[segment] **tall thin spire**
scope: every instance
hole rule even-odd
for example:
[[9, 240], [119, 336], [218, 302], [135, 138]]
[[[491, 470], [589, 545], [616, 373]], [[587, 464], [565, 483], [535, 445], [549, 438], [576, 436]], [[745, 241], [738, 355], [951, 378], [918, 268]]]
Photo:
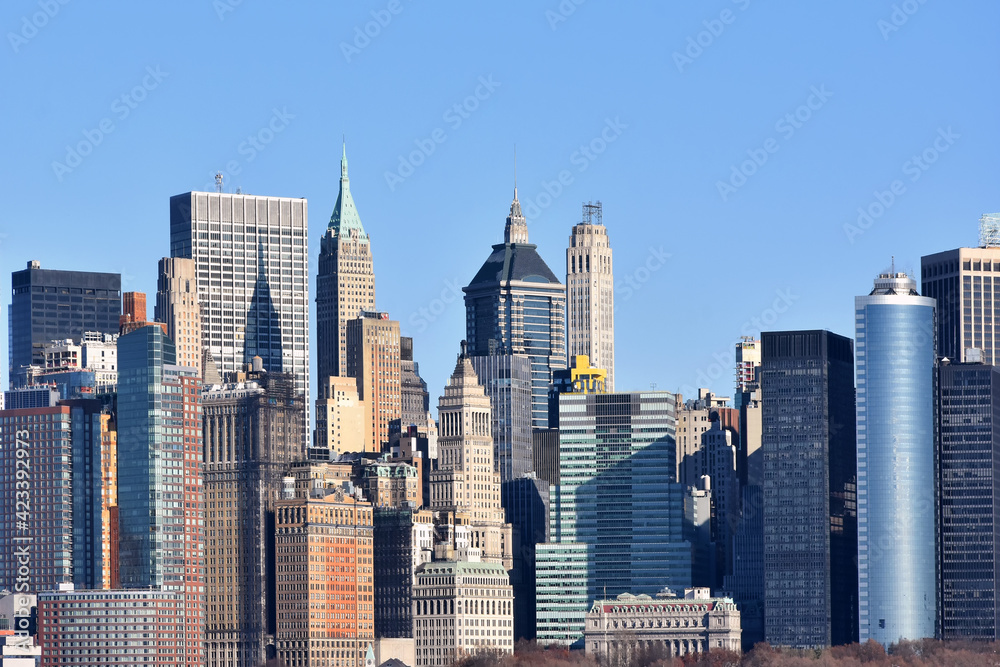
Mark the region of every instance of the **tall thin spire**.
[[517, 188], [516, 161], [516, 146], [515, 144], [514, 155], [514, 195], [509, 214], [506, 220], [504, 239], [505, 244], [518, 243], [528, 243], [528, 230], [526, 220], [522, 213], [520, 203], [518, 199]]

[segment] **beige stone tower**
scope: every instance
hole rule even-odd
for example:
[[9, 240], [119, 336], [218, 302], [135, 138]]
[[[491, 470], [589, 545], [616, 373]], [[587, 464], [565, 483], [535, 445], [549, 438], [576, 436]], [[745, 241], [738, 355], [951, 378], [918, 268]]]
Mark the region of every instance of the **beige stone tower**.
[[201, 313], [198, 299], [195, 261], [191, 259], [172, 257], [164, 257], [159, 262], [159, 273], [154, 317], [156, 321], [167, 324], [167, 335], [175, 342], [177, 364], [195, 368], [203, 376], [202, 359]]
[[606, 390], [614, 392], [614, 287], [612, 253], [606, 228], [602, 223], [602, 204], [583, 204], [583, 221], [573, 227], [566, 256], [567, 316], [567, 351], [570, 359], [577, 355], [588, 355], [592, 366], [607, 370]]
[[340, 191], [327, 229], [322, 239], [317, 279], [317, 373], [321, 385], [325, 383], [326, 377], [347, 375], [347, 323], [361, 316], [362, 311], [375, 311], [375, 281], [370, 240], [363, 226], [351, 194], [345, 146], [341, 162]]
[[491, 432], [491, 405], [470, 361], [464, 340], [462, 350], [444, 395], [439, 400], [438, 470], [431, 472], [429, 508], [442, 514], [440, 522], [453, 524], [455, 536], [466, 534], [460, 527], [467, 527], [467, 544], [456, 541], [451, 545], [458, 550], [465, 548], [479, 550], [483, 561], [499, 563], [509, 570], [512, 566], [511, 525], [504, 522], [504, 512], [501, 505], [500, 474], [495, 471], [493, 442]]

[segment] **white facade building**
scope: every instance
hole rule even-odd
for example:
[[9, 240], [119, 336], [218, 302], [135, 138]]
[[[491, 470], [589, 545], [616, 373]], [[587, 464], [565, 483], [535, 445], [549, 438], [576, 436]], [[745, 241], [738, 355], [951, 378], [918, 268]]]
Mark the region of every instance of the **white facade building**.
[[413, 591], [413, 611], [416, 658], [415, 667], [448, 667], [461, 657], [487, 651], [513, 652], [513, 590], [506, 570], [501, 564], [470, 561], [424, 563], [417, 571]]

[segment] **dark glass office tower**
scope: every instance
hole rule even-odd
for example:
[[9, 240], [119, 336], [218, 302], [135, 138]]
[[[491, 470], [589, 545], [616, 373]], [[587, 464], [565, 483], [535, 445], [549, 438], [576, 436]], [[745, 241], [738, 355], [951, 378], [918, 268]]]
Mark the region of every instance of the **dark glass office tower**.
[[965, 639], [996, 641], [998, 628], [997, 587], [1000, 577], [998, 517], [1000, 513], [1000, 368], [979, 363], [943, 364], [938, 370], [938, 424], [939, 449], [938, 482], [940, 491], [939, 520], [941, 635], [944, 640]]
[[29, 261], [26, 269], [13, 272], [11, 277], [12, 299], [9, 309], [9, 376], [11, 388], [25, 384], [22, 369], [31, 364], [44, 366], [42, 351], [43, 345], [54, 339], [79, 339], [85, 331], [98, 331], [104, 333], [118, 333], [121, 310], [121, 274], [41, 269], [39, 261]]
[[486, 356], [471, 356], [470, 360], [492, 405], [492, 435], [494, 443], [495, 460], [503, 482], [520, 478], [533, 470], [532, 455], [532, 382], [530, 361], [525, 355], [503, 354], [494, 354]]
[[463, 288], [465, 295], [467, 338], [470, 356], [485, 356], [503, 351], [528, 357], [530, 365], [532, 402], [531, 413], [531, 428], [548, 428], [548, 390], [553, 378], [553, 371], [566, 369], [566, 289], [537, 252], [537, 246], [528, 242], [528, 230], [515, 189], [514, 197], [506, 224], [503, 243], [492, 246], [493, 251], [468, 286]]
[[851, 339], [825, 331], [763, 332], [762, 377], [762, 422], [766, 639], [773, 644], [800, 647], [816, 647], [849, 643], [857, 640], [858, 606], [855, 413], [853, 344]]

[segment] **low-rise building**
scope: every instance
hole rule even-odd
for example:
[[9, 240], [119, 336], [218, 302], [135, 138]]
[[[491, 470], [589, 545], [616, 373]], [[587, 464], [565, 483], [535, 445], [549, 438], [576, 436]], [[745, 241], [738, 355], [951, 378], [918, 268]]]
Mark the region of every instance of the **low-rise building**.
[[38, 643], [43, 649], [41, 666], [126, 665], [154, 662], [159, 666], [192, 664], [183, 646], [184, 632], [184, 597], [179, 593], [156, 590], [72, 590], [72, 586], [63, 586], [63, 590], [38, 594]]
[[596, 600], [587, 616], [584, 634], [585, 648], [587, 654], [601, 657], [605, 660], [628, 660], [630, 654], [636, 651], [660, 648], [670, 657], [716, 650], [740, 651], [741, 643], [740, 614], [732, 598], [712, 598], [708, 588], [685, 589], [685, 596], [681, 598], [666, 590], [656, 596], [623, 594], [612, 600]]
[[470, 560], [426, 563], [417, 570], [413, 594], [413, 610], [416, 657], [415, 667], [447, 667], [462, 657], [485, 651], [513, 652], [513, 591], [506, 569], [499, 563], [475, 562], [475, 556], [470, 554]]

